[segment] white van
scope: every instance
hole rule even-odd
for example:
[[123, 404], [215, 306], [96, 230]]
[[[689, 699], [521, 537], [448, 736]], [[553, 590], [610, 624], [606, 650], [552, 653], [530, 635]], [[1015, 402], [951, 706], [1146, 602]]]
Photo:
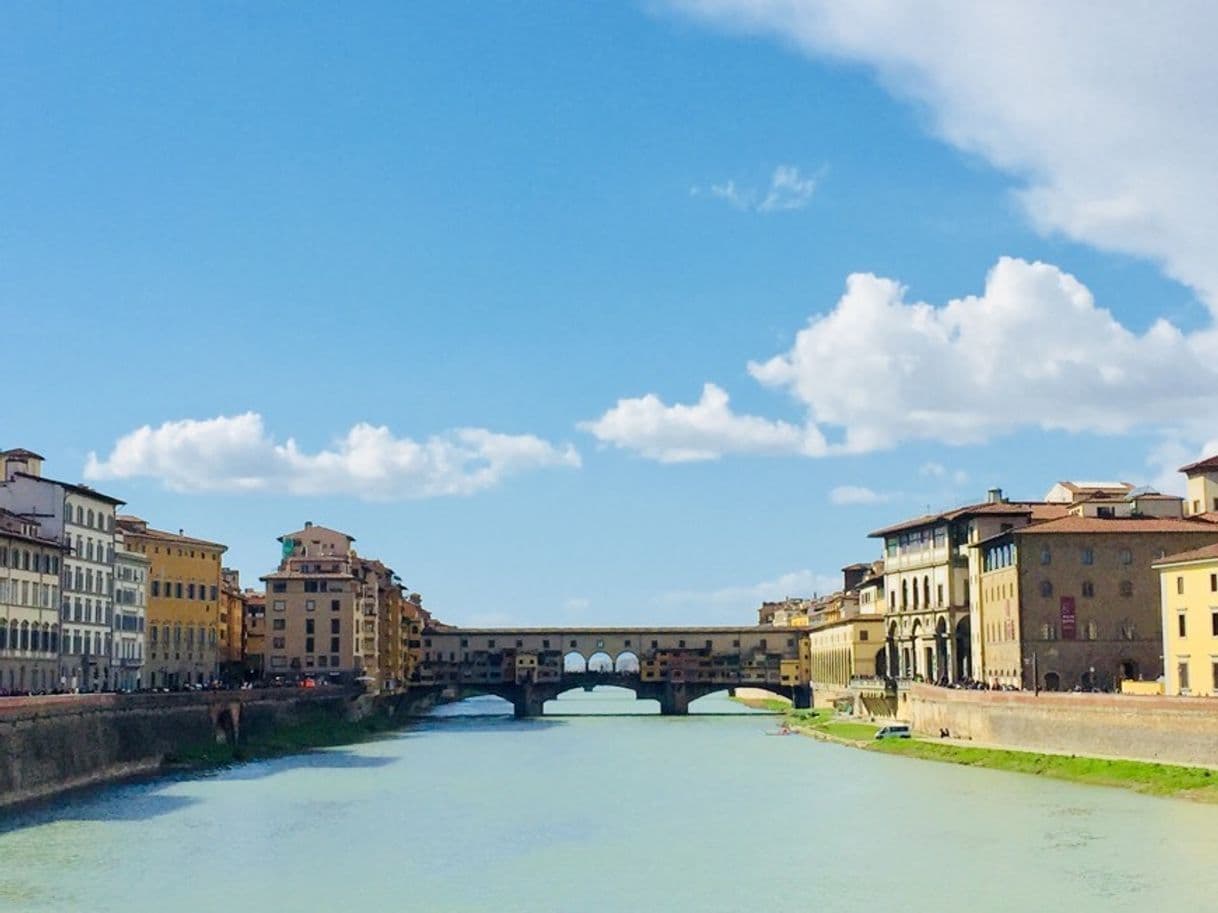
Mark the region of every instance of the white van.
[[900, 723], [886, 725], [879, 729], [873, 737], [878, 740], [893, 738], [911, 738], [911, 730], [909, 724]]

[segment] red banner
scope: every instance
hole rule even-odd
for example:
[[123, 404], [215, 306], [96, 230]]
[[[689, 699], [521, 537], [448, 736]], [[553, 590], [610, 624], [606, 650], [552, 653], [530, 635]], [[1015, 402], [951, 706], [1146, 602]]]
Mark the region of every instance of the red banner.
[[1064, 596], [1060, 600], [1061, 639], [1074, 640], [1077, 634], [1077, 624], [1074, 597]]

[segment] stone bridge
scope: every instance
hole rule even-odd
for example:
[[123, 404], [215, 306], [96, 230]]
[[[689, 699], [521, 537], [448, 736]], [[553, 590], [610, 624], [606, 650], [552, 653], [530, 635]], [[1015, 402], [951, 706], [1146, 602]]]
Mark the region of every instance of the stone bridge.
[[417, 685], [461, 697], [493, 693], [511, 702], [518, 717], [540, 716], [545, 702], [568, 690], [611, 684], [632, 689], [640, 699], [657, 699], [664, 715], [686, 714], [691, 701], [710, 693], [742, 687], [764, 688], [792, 698], [796, 707], [811, 707], [811, 689], [799, 679], [798, 629], [763, 626], [738, 627], [577, 628], [434, 628], [423, 631], [422, 656], [417, 672]]

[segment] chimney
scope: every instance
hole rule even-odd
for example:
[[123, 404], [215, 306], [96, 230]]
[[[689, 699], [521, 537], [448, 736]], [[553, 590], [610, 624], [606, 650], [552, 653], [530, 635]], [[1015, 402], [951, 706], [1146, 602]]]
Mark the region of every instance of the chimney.
[[994, 504], [1002, 503], [1005, 501], [1003, 494], [1002, 489], [997, 487], [988, 489], [987, 494], [987, 503]]
[[311, 521], [306, 521], [303, 528], [307, 529], [311, 528], [313, 526], [313, 522]]

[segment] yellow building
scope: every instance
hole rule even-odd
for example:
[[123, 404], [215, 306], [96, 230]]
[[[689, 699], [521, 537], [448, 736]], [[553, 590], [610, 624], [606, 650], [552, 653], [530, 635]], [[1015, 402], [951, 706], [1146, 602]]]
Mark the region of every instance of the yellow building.
[[1165, 693], [1169, 695], [1218, 695], [1218, 543], [1168, 556], [1154, 563], [1160, 577]]
[[179, 687], [189, 684], [205, 684], [217, 679], [223, 655], [220, 648], [220, 625], [222, 574], [221, 558], [227, 547], [221, 544], [152, 528], [139, 517], [121, 516], [117, 519], [128, 550], [144, 555], [150, 562], [147, 601], [146, 657], [142, 684], [146, 687]]
[[245, 594], [240, 585], [239, 571], [225, 567], [222, 571], [222, 582], [219, 620], [219, 661], [225, 678], [230, 681], [240, 681], [243, 676], [245, 638], [244, 634], [245, 612]]

